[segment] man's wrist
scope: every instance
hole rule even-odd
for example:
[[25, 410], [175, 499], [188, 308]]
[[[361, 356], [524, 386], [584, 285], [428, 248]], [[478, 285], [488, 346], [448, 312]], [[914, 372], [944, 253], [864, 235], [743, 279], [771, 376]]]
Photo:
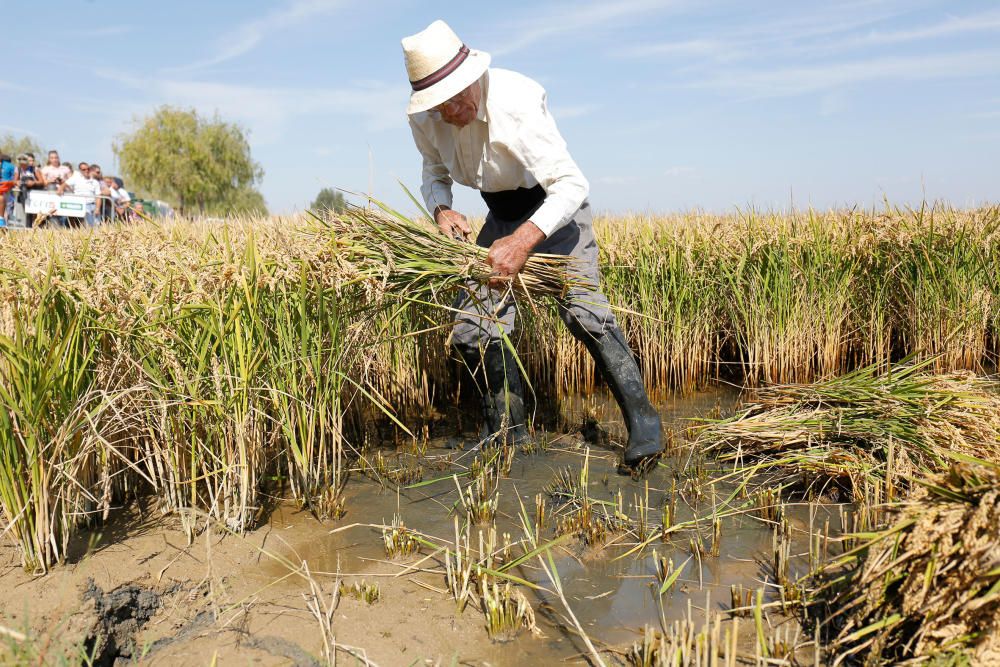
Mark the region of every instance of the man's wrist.
[[515, 233], [519, 240], [525, 244], [529, 252], [533, 250], [537, 245], [546, 238], [545, 233], [534, 223], [530, 219], [519, 226]]

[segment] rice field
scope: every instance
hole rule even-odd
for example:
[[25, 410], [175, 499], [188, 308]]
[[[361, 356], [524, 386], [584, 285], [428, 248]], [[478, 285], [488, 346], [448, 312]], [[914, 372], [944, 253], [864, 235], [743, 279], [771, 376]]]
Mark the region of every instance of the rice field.
[[[99, 532], [134, 505], [148, 503], [175, 521], [190, 545], [205, 532], [247, 535], [267, 524], [277, 502], [287, 501], [334, 527], [346, 511], [358, 522], [379, 526], [386, 557], [421, 562], [431, 554], [440, 559], [442, 593], [483, 612], [489, 639], [534, 635], [541, 623], [530, 593], [543, 584], [584, 660], [636, 664], [738, 664], [739, 656], [763, 664], [848, 660], [871, 646], [872, 626], [886, 661], [981, 646], [982, 628], [966, 629], [961, 642], [941, 643], [931, 628], [909, 644], [888, 631], [911, 626], [852, 608], [852, 624], [830, 632], [816, 611], [846, 600], [824, 579], [891, 577], [858, 555], [859, 535], [882, 531], [895, 537], [919, 520], [891, 509], [951, 469], [953, 454], [997, 462], [995, 371], [1000, 345], [1000, 207], [965, 210], [931, 204], [918, 210], [900, 209], [604, 217], [594, 223], [602, 251], [603, 283], [653, 395], [668, 401], [729, 384], [746, 390], [745, 403], [731, 416], [678, 426], [667, 434], [671, 445], [651, 489], [599, 498], [589, 491], [589, 455], [579, 456], [525, 507], [509, 506], [511, 462], [522, 456], [543, 456], [560, 426], [578, 427], [578, 415], [559, 414], [568, 399], [601, 394], [600, 382], [585, 350], [566, 331], [545, 295], [561, 290], [560, 261], [540, 258], [523, 286], [520, 328], [513, 338], [532, 388], [537, 451], [482, 450], [457, 473], [453, 456], [442, 455], [440, 472], [429, 468], [428, 443], [474, 426], [468, 384], [446, 345], [455, 276], [476, 277], [481, 256], [384, 213], [360, 209], [347, 218], [233, 219], [221, 225], [196, 221], [0, 236], [0, 495], [5, 535], [25, 571], [36, 576], [60, 569], [74, 541]], [[571, 542], [619, 558], [652, 563], [660, 598], [679, 585], [684, 558], [654, 555], [657, 544], [681, 544], [698, 569], [725, 553], [726, 533], [743, 516], [759, 522], [775, 542], [767, 559], [770, 585], [738, 584], [727, 615], [688, 612], [648, 627], [632, 646], [609, 651], [577, 618], [551, 554]], [[365, 517], [346, 489], [359, 475], [396, 492], [446, 482], [457, 521], [451, 536], [406, 528], [410, 517]], [[314, 576], [291, 563], [312, 591], [307, 598], [331, 662], [339, 651], [330, 618], [342, 596], [379, 607], [386, 595], [369, 582], [338, 585], [329, 598]], [[808, 558], [794, 567], [785, 505], [801, 501], [807, 506], [839, 505], [855, 512], [836, 529], [800, 530]], [[936, 499], [989, 504], [992, 473], [963, 470], [964, 492], [938, 480]], [[964, 609], [996, 608], [996, 532], [982, 536], [994, 551], [976, 561], [986, 586]], [[802, 636], [771, 627], [769, 613], [795, 620]], [[950, 577], [948, 567], [917, 549], [919, 566]], [[537, 580], [515, 574], [531, 564]], [[516, 537], [495, 533], [501, 521]]]

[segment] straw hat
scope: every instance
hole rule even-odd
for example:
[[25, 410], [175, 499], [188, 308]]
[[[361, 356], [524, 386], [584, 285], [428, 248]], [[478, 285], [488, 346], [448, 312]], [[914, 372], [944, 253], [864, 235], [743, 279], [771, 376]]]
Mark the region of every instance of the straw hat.
[[486, 72], [490, 62], [490, 54], [469, 49], [444, 21], [436, 20], [423, 31], [402, 40], [405, 63], [412, 90], [407, 113], [413, 114], [430, 109], [446, 101], [472, 84]]

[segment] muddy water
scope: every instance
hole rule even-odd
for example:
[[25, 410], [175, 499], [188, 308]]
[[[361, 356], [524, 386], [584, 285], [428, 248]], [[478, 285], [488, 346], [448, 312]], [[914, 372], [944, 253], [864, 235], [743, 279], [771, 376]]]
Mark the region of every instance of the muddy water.
[[[634, 544], [634, 537], [600, 550], [576, 544], [554, 550], [556, 564], [570, 607], [596, 644], [619, 645], [635, 640], [641, 627], [692, 615], [703, 618], [707, 610], [722, 610], [730, 607], [730, 586], [742, 584], [747, 589], [757, 589], [766, 575], [762, 562], [772, 562], [773, 527], [748, 515], [722, 519], [720, 556], [691, 557], [690, 532], [680, 532], [663, 541], [658, 536], [640, 556], [624, 555]], [[508, 478], [501, 481], [497, 531], [519, 539], [523, 533], [519, 522], [520, 502], [534, 518], [535, 500], [560, 469], [568, 468], [577, 476], [586, 459], [589, 466], [589, 497], [601, 501], [612, 501], [621, 493], [627, 513], [635, 517], [634, 499], [648, 498], [651, 531], [662, 522], [661, 508], [668, 503], [672, 487], [682, 490], [693, 474], [690, 454], [665, 459], [645, 479], [637, 480], [618, 474], [614, 442], [625, 435], [615, 405], [606, 395], [568, 401], [561, 407], [568, 423], [579, 423], [585, 415], [595, 418], [611, 434], [611, 446], [589, 444], [576, 434], [554, 436], [546, 451], [534, 454], [518, 453]], [[415, 488], [392, 490], [360, 475], [353, 475], [346, 489], [348, 515], [339, 523], [388, 523], [398, 511], [409, 528], [422, 532], [439, 545], [453, 545], [455, 516], [464, 521], [453, 474], [462, 475], [476, 454], [431, 445], [424, 457], [424, 481], [441, 480]], [[294, 546], [297, 558], [307, 560], [312, 571], [362, 573], [385, 558], [380, 529], [361, 526], [329, 533], [329, 527], [318, 524], [314, 540]], [[529, 593], [539, 611], [538, 622], [547, 639], [539, 640], [523, 634], [513, 643], [492, 646], [484, 631], [474, 654], [494, 664], [513, 664], [529, 655], [538, 660], [556, 660], [579, 654], [583, 646], [558, 627], [565, 615], [561, 600], [545, 591]], [[718, 390], [660, 404], [665, 426], [680, 434], [694, 418], [730, 412], [736, 400], [735, 392]], [[839, 525], [837, 508], [829, 505], [788, 505], [785, 512], [793, 528], [793, 571], [806, 568], [808, 526]], [[675, 588], [658, 599], [652, 548], [678, 566], [687, 562]], [[696, 505], [687, 503], [688, 493], [677, 493], [675, 522], [712, 516], [711, 488]], [[517, 575], [548, 588], [552, 585], [534, 562], [519, 569]], [[444, 576], [426, 575], [425, 582], [444, 590]], [[714, 489], [715, 498], [725, 498], [733, 488], [723, 484]], [[711, 542], [710, 519], [702, 532], [706, 546]], [[543, 533], [542, 540], [554, 538], [552, 520]], [[279, 577], [283, 570], [276, 565], [268, 576]], [[300, 520], [278, 516], [275, 522]], [[464, 614], [478, 614], [470, 605]]]

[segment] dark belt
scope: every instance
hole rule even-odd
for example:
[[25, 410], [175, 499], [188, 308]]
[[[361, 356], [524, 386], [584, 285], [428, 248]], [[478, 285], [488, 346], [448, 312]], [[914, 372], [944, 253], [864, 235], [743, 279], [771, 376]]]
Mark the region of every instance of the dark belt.
[[546, 198], [546, 192], [540, 184], [530, 188], [519, 188], [515, 190], [511, 190], [496, 192], [480, 192], [492, 215], [499, 220], [510, 222], [525, 219], [536, 210]]

